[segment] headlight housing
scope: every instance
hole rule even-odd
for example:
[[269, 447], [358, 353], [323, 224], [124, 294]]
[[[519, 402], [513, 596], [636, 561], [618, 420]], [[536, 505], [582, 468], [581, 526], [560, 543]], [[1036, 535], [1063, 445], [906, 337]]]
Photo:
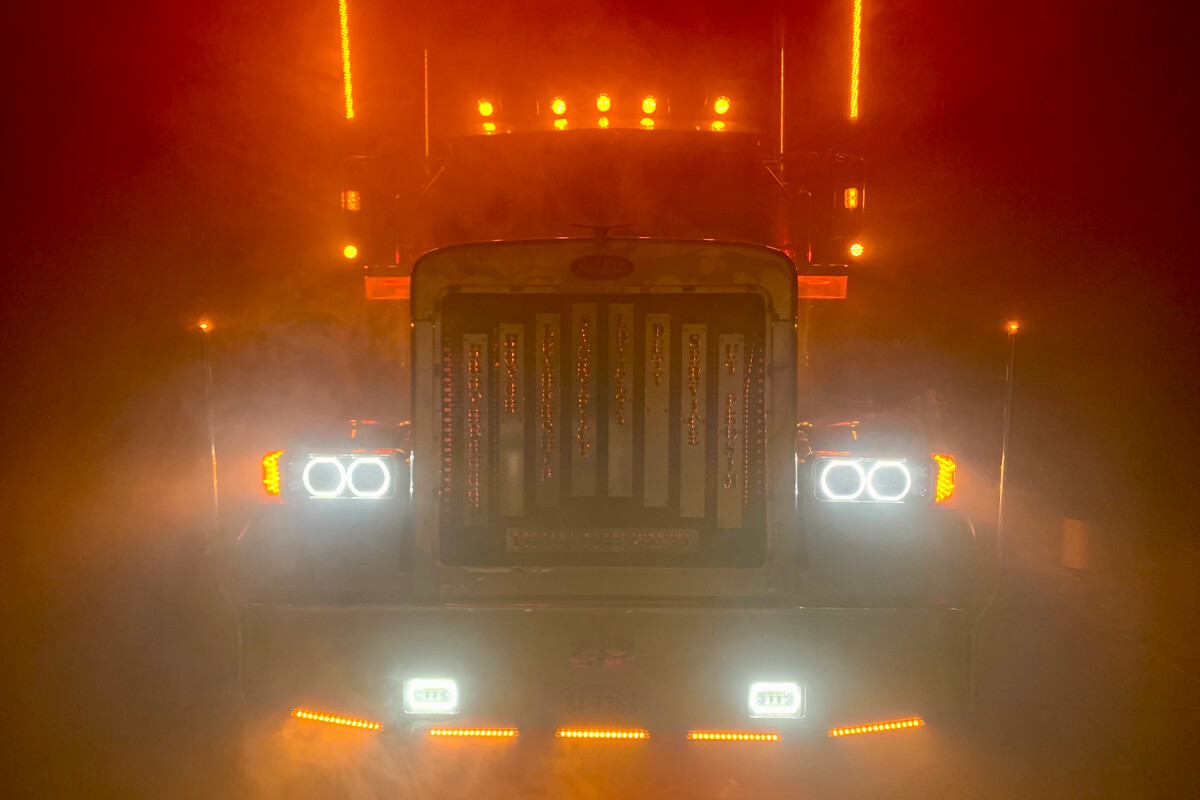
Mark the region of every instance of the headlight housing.
[[385, 500], [395, 496], [401, 480], [400, 461], [405, 458], [405, 452], [382, 448], [382, 450], [335, 453], [303, 453], [292, 456], [281, 450], [268, 452], [263, 459], [263, 485], [268, 495], [283, 500], [285, 496], [293, 499], [371, 501]]
[[[880, 458], [843, 455], [818, 457], [812, 464], [812, 484], [815, 498], [822, 502], [845, 503], [899, 504], [948, 500], [953, 490], [953, 458], [939, 454], [940, 459]], [[950, 489], [946, 492], [944, 475], [949, 469]]]

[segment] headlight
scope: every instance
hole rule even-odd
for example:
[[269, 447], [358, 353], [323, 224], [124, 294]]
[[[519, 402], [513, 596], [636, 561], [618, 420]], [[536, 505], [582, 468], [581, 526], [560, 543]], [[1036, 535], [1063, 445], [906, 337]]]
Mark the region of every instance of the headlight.
[[310, 454], [305, 460], [299, 474], [300, 484], [309, 497], [315, 499], [384, 499], [394, 495], [396, 482], [396, 458], [391, 454], [376, 454], [369, 455], [324, 455]]
[[906, 459], [892, 459], [833, 457], [825, 457], [813, 462], [814, 493], [818, 500], [829, 502], [885, 503], [899, 503], [929, 498], [929, 467]]

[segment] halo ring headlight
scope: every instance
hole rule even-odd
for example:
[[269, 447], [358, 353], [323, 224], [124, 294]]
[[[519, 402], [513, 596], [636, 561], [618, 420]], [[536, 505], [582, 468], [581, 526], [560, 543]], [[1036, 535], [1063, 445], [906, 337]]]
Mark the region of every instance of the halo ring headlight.
[[[355, 458], [345, 472], [346, 476], [346, 483], [350, 491], [355, 497], [364, 498], [381, 498], [390, 490], [392, 481], [391, 471], [383, 458], [375, 457], [365, 457], [363, 458]], [[374, 466], [381, 472], [382, 479], [378, 488], [371, 490], [362, 490], [355, 484], [355, 475], [357, 470], [364, 465]]]
[[[309, 459], [302, 473], [302, 481], [310, 496], [316, 498], [333, 498], [339, 496], [345, 491], [348, 481], [348, 473], [346, 468], [339, 459], [327, 456], [317, 456]], [[313, 486], [311, 479], [313, 469], [320, 465], [332, 465], [338, 470], [339, 480], [335, 489], [319, 489]]]
[[[874, 463], [866, 473], [866, 488], [869, 495], [873, 500], [883, 502], [900, 502], [910, 493], [913, 484], [911, 472], [904, 462], [896, 460], [882, 460]], [[893, 469], [900, 471], [904, 478], [903, 488], [899, 492], [890, 493], [880, 492], [876, 486], [875, 479], [880, 470]]]
[[[868, 481], [866, 472], [860, 462], [848, 459], [831, 459], [823, 463], [819, 476], [819, 486], [826, 499], [837, 501], [850, 501], [857, 500], [867, 489]], [[848, 468], [854, 471], [858, 478], [858, 485], [856, 490], [852, 492], [836, 492], [829, 484], [830, 473], [834, 470], [841, 468]]]

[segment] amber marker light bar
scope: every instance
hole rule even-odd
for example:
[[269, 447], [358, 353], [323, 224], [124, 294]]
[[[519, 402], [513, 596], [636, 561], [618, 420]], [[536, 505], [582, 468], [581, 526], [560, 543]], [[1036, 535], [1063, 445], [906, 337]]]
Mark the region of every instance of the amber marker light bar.
[[265, 454], [262, 459], [262, 484], [268, 495], [278, 497], [281, 492], [281, 478], [279, 466], [279, 461], [285, 450], [274, 450]]
[[291, 716], [298, 719], [320, 722], [353, 728], [377, 731], [383, 727], [380, 723], [367, 720], [321, 713], [300, 708], [291, 710]]
[[596, 729], [557, 729], [556, 737], [562, 739], [599, 739], [644, 740], [649, 738], [649, 733], [644, 730], [618, 730]]
[[348, 0], [339, 0], [339, 22], [341, 46], [341, 52], [343, 79], [343, 91], [345, 107], [345, 117], [352, 120], [355, 116], [351, 67]]
[[925, 725], [923, 718], [915, 717], [914, 718], [902, 719], [856, 726], [829, 729], [828, 737], [838, 737], [868, 733], [884, 732], [916, 728]]
[[691, 741], [733, 741], [772, 742], [780, 740], [780, 735], [776, 733], [727, 732], [713, 731], [690, 731], [686, 737]]
[[514, 728], [493, 728], [487, 729], [465, 728], [431, 728], [428, 732], [429, 737], [442, 738], [512, 738], [518, 736], [518, 730]]

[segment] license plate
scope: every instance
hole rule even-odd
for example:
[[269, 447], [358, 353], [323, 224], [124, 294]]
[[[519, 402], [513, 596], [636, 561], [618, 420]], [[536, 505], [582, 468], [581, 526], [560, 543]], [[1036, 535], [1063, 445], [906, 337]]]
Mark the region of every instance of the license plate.
[[639, 710], [637, 694], [591, 691], [570, 692], [567, 697], [566, 708], [567, 713], [576, 714], [637, 714]]

